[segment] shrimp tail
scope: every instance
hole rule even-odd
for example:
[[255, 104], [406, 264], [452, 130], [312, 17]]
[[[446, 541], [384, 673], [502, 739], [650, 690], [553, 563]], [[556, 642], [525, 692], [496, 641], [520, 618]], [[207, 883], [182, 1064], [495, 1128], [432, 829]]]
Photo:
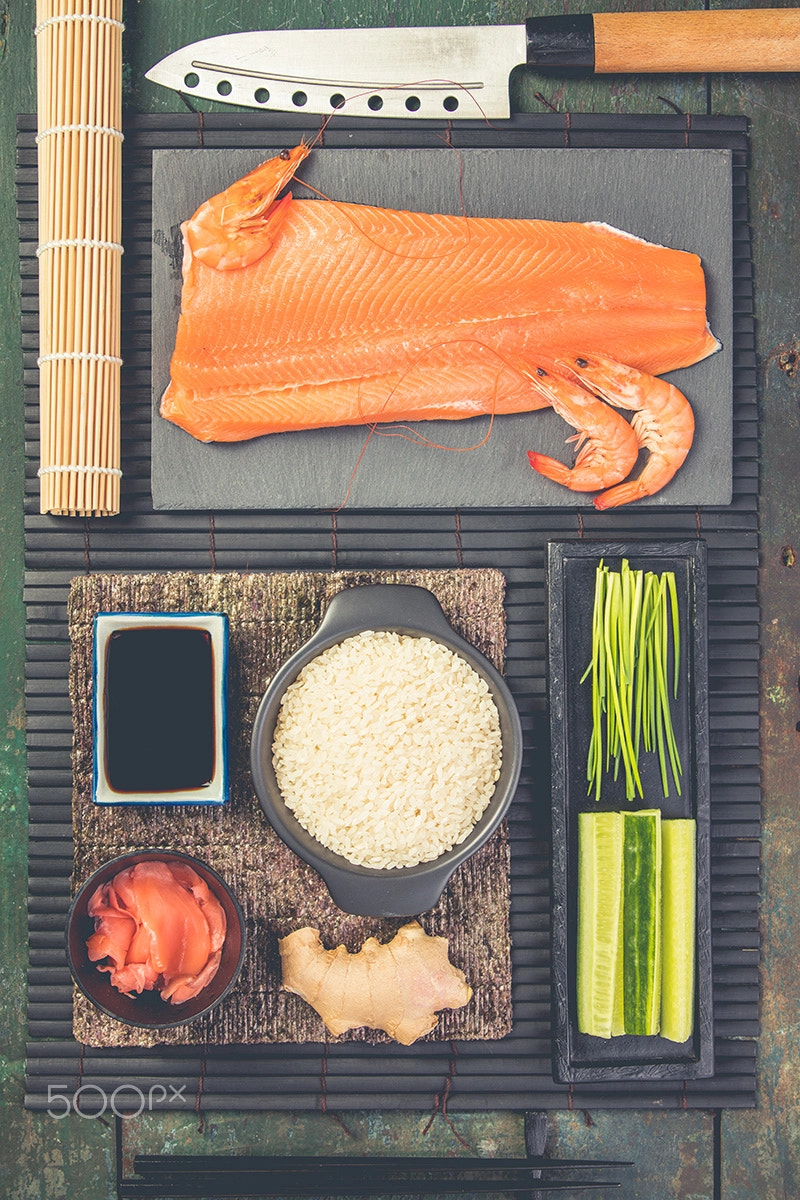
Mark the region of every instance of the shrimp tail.
[[594, 491], [598, 483], [592, 478], [582, 480], [579, 474], [572, 468], [558, 460], [546, 455], [533, 451], [527, 451], [527, 457], [532, 468], [540, 474], [553, 481], [574, 491]]
[[642, 498], [650, 494], [638, 479], [633, 479], [610, 488], [595, 497], [593, 503], [595, 508], [601, 511], [621, 506]]

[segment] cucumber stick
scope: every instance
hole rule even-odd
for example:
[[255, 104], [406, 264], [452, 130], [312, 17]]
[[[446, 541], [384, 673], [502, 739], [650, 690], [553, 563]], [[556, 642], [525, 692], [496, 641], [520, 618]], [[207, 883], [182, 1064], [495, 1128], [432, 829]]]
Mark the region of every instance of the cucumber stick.
[[658, 809], [633, 812], [578, 813], [577, 1023], [580, 1032], [607, 1039], [621, 1034], [660, 1035], [676, 1042], [684, 1042], [693, 1034], [694, 1014], [696, 913], [696, 824], [694, 820], [662, 820]]
[[625, 1033], [624, 1018], [624, 908], [622, 901], [622, 880], [620, 876], [620, 895], [618, 929], [618, 943], [619, 947], [616, 965], [615, 992], [612, 1013], [611, 1032], [612, 1037], [619, 1036]]
[[658, 809], [623, 813], [623, 933], [624, 1027], [627, 1034], [652, 1035], [658, 1033], [660, 1025], [661, 971], [661, 819]]
[[579, 897], [577, 937], [577, 987], [578, 1027], [581, 1032], [608, 1039], [620, 1022], [618, 998], [621, 963], [621, 945], [623, 814], [618, 812], [578, 813]]
[[691, 1036], [694, 1017], [696, 901], [696, 824], [692, 819], [662, 821], [662, 963], [661, 1036], [681, 1044]]

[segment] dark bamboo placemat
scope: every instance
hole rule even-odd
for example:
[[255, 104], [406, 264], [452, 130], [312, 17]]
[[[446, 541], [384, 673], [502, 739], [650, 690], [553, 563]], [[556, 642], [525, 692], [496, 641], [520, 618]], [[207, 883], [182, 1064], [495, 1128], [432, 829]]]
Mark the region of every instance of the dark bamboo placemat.
[[[323, 1042], [326, 1037], [322, 1021], [307, 1003], [282, 991], [277, 938], [308, 924], [318, 928], [326, 947], [343, 943], [354, 953], [370, 935], [386, 942], [404, 922], [349, 916], [336, 907], [319, 877], [278, 838], [260, 810], [249, 771], [250, 734], [261, 695], [280, 665], [314, 633], [332, 596], [343, 588], [368, 583], [412, 583], [428, 588], [439, 600], [453, 627], [502, 670], [505, 645], [504, 580], [497, 570], [236, 573], [95, 574], [76, 578], [69, 593], [69, 616], [72, 645], [70, 687], [74, 727], [73, 768], [74, 885], [78, 886], [105, 861], [134, 849], [157, 848], [185, 851], [208, 863], [228, 881], [243, 907], [249, 940], [242, 976], [234, 992], [211, 1014], [191, 1024], [155, 1034], [125, 1025], [100, 1012], [76, 989], [72, 1031], [79, 1042], [95, 1046], [135, 1046], [269, 1042]], [[229, 617], [231, 678], [229, 720], [231, 798], [227, 806], [100, 807], [92, 802], [92, 637], [94, 616], [101, 611], [222, 611]], [[426, 932], [448, 937], [451, 960], [464, 971], [474, 991], [468, 1006], [443, 1012], [429, 1040], [490, 1039], [504, 1036], [511, 1027], [508, 834], [505, 823], [481, 851], [457, 870], [436, 907], [419, 918]], [[356, 1029], [341, 1040], [387, 1042], [385, 1034]]]
[[[758, 731], [758, 411], [747, 193], [747, 122], [744, 118], [684, 115], [547, 114], [516, 117], [506, 123], [457, 125], [343, 122], [327, 131], [328, 145], [473, 145], [719, 147], [733, 150], [735, 289], [734, 334], [734, 496], [727, 508], [641, 508], [601, 514], [592, 509], [484, 509], [154, 513], [150, 498], [150, 185], [153, 148], [290, 144], [314, 130], [299, 116], [280, 119], [233, 111], [207, 115], [132, 117], [126, 124], [125, 158], [122, 514], [111, 521], [50, 518], [38, 514], [36, 183], [35, 117], [20, 117], [16, 175], [21, 255], [26, 439], [27, 741], [30, 809], [29, 894], [30, 954], [26, 1106], [46, 1112], [52, 1083], [64, 1094], [91, 1083], [110, 1094], [116, 1086], [181, 1088], [197, 1110], [396, 1108], [470, 1110], [504, 1109], [745, 1107], [754, 1105], [758, 1014], [760, 775]], [[140, 1048], [84, 1048], [72, 1035], [72, 987], [65, 960], [63, 934], [72, 865], [72, 723], [67, 679], [69, 655], [67, 598], [73, 578], [96, 573], [443, 569], [456, 567], [499, 568], [506, 580], [507, 647], [505, 673], [521, 713], [527, 746], [520, 785], [510, 812], [513, 1029], [499, 1041], [432, 1042], [406, 1048], [361, 1043]], [[702, 537], [708, 546], [715, 1077], [689, 1083], [557, 1085], [552, 1080], [550, 1025], [549, 851], [550, 838], [545, 565], [548, 539], [608, 537], [621, 540]], [[80, 1096], [89, 1112], [94, 1091], [88, 1086]]]

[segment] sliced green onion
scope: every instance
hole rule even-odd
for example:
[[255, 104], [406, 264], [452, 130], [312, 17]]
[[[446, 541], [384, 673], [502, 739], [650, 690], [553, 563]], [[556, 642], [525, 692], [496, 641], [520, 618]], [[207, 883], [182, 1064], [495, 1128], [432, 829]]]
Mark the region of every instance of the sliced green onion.
[[580, 683], [591, 682], [591, 730], [587, 758], [588, 793], [600, 801], [603, 777], [610, 775], [615, 780], [624, 775], [626, 798], [643, 795], [639, 763], [641, 754], [657, 754], [664, 798], [668, 797], [671, 777], [680, 795], [681, 763], [671, 715], [670, 696], [677, 698], [681, 663], [679, 602], [674, 572], [667, 571], [657, 576], [653, 571], [633, 570], [624, 558], [619, 572], [611, 571], [602, 559], [596, 568], [592, 625], [592, 652]]
[[679, 678], [680, 658], [680, 625], [677, 589], [674, 572], [666, 572], [665, 575], [670, 596], [672, 619], [674, 665], [673, 670], [673, 697], [677, 699]]

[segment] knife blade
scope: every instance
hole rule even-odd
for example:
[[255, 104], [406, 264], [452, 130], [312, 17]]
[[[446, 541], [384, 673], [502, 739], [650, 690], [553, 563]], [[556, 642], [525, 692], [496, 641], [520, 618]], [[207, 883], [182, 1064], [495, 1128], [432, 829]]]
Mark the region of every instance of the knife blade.
[[509, 76], [522, 63], [540, 71], [579, 74], [639, 73], [776, 72], [800, 70], [800, 9], [769, 9], [587, 14], [530, 18], [519, 25], [291, 30], [241, 32], [204, 39], [171, 53], [146, 72], [146, 79], [186, 95], [259, 109], [327, 114], [340, 110], [348, 115], [399, 118], [506, 118], [510, 115]]

